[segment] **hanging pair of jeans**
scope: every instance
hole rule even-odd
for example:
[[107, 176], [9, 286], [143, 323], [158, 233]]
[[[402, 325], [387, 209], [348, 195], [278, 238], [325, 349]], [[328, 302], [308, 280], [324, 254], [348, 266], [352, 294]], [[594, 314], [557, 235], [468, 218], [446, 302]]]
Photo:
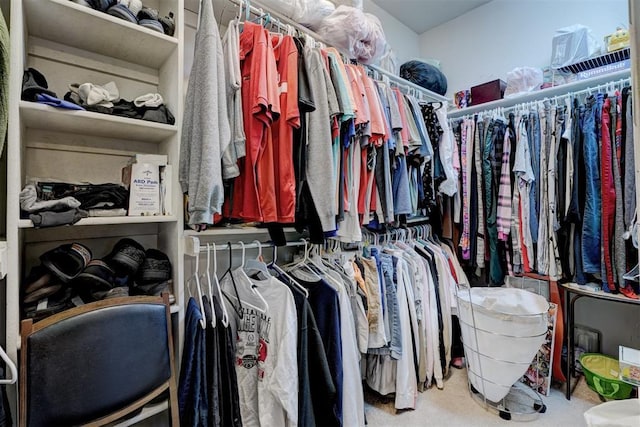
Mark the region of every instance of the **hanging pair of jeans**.
[[485, 136], [483, 154], [483, 174], [487, 231], [489, 250], [489, 282], [490, 286], [501, 286], [504, 281], [505, 270], [503, 267], [503, 261], [505, 257], [504, 246], [502, 243], [499, 248], [497, 225], [497, 212], [498, 190], [500, 175], [496, 173], [495, 163], [497, 158], [501, 161], [506, 124], [502, 119], [497, 119], [490, 122]]
[[603, 288], [608, 287], [609, 290], [615, 290], [615, 281], [613, 271], [612, 249], [614, 229], [615, 213], [615, 202], [616, 196], [613, 175], [613, 158], [614, 154], [612, 145], [611, 132], [611, 98], [606, 98], [603, 102], [601, 114], [601, 185], [602, 214], [601, 219], [602, 250], [601, 267], [601, 272], [603, 283]]
[[[538, 230], [539, 225], [538, 222], [540, 207], [539, 202], [540, 184], [540, 166], [541, 138], [540, 117], [538, 111], [532, 110], [529, 115], [529, 124], [528, 135], [531, 158], [531, 162], [534, 178], [530, 186], [529, 198], [530, 202], [529, 207], [529, 215], [530, 213], [529, 225], [534, 249], [537, 242]], [[535, 256], [529, 262], [533, 269], [535, 262]]]
[[582, 129], [583, 137], [583, 147], [585, 178], [585, 203], [582, 228], [582, 265], [585, 273], [601, 273], [601, 223], [600, 218], [602, 210], [600, 164], [598, 128], [597, 119], [602, 108], [603, 98], [602, 94], [587, 97]]

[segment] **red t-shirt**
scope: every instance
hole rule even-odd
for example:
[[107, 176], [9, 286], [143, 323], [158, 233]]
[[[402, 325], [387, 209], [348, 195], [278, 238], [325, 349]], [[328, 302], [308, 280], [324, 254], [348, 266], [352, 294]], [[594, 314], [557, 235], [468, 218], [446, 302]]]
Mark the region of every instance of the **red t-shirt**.
[[298, 52], [294, 41], [291, 36], [272, 33], [271, 37], [279, 78], [279, 101], [282, 114], [277, 122], [272, 127], [274, 154], [274, 173], [276, 185], [275, 192], [277, 223], [292, 223], [295, 219], [295, 178], [293, 160], [293, 128], [300, 128], [300, 115], [298, 105]]
[[245, 22], [243, 31], [240, 37], [240, 55], [242, 79], [242, 104], [246, 142], [246, 157], [240, 160], [241, 173], [234, 185], [232, 216], [249, 221], [273, 222], [277, 220], [275, 204], [275, 179], [273, 173], [273, 148], [270, 127], [280, 114], [280, 109], [277, 85], [277, 73], [273, 51], [267, 31], [261, 26], [250, 22]]

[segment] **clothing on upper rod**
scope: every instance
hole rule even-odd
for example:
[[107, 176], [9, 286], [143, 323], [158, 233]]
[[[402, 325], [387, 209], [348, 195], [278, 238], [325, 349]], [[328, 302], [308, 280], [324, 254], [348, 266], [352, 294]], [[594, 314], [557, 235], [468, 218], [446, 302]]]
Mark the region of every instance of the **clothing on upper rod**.
[[637, 252], [625, 238], [625, 231], [632, 227], [635, 208], [635, 189], [633, 139], [633, 122], [631, 114], [631, 91], [624, 80], [549, 99], [513, 106], [507, 118], [493, 110], [452, 121], [456, 141], [461, 153], [462, 232], [459, 245], [462, 261], [470, 268], [486, 268], [488, 282], [494, 286], [502, 285], [506, 274], [523, 274], [534, 272], [558, 280], [601, 283], [604, 292], [621, 292], [630, 297], [637, 298], [633, 289], [623, 276], [636, 263]]
[[[459, 111], [454, 110], [450, 112], [454, 117], [450, 120], [456, 120], [460, 118], [466, 117], [486, 111], [500, 110], [504, 113], [524, 108], [528, 108], [537, 103], [547, 100], [556, 104], [566, 99], [571, 99], [580, 95], [591, 95], [595, 92], [601, 91], [608, 92], [614, 92], [616, 89], [620, 91], [631, 83], [631, 79], [627, 77], [616, 80], [576, 91], [568, 91], [564, 94], [548, 97], [543, 97], [545, 90], [527, 93], [527, 95], [537, 95], [541, 97], [540, 99], [523, 102], [518, 102], [518, 97], [512, 98], [513, 106], [498, 107], [494, 109], [488, 108], [476, 112], [463, 115], [459, 115]], [[506, 98], [500, 101], [502, 104], [510, 99]], [[483, 107], [481, 103], [479, 107]], [[471, 108], [476, 108], [476, 106]]]
[[[195, 227], [229, 218], [268, 223], [272, 240], [280, 244], [284, 242], [283, 224], [297, 224], [298, 231], [308, 227], [313, 243], [322, 243], [325, 237], [335, 237], [347, 242], [361, 240], [360, 226], [370, 224], [377, 227], [400, 220], [405, 216], [437, 212], [435, 200], [439, 192], [450, 194], [456, 189], [449, 183], [455, 179], [453, 147], [444, 110], [430, 105], [421, 105], [417, 99], [386, 83], [373, 80], [362, 67], [345, 62], [339, 52], [331, 48], [318, 49], [309, 44], [309, 39], [269, 32], [259, 25], [245, 20], [241, 35], [238, 21], [231, 22], [221, 44], [225, 67], [225, 95], [217, 94], [226, 105], [230, 134], [221, 134], [219, 138], [204, 139], [196, 121], [185, 118], [184, 125], [197, 127], [186, 131], [181, 150], [181, 181], [188, 190], [188, 223]], [[204, 173], [195, 180], [202, 152], [213, 158], [223, 157], [220, 165], [205, 164]], [[202, 95], [190, 89], [208, 77], [191, 74], [189, 90], [196, 97]], [[203, 12], [209, 9], [210, 0], [203, 0]], [[221, 109], [216, 112], [218, 120], [225, 121]], [[203, 100], [205, 109], [214, 106], [209, 100]], [[203, 71], [200, 67], [194, 67], [194, 74]]]

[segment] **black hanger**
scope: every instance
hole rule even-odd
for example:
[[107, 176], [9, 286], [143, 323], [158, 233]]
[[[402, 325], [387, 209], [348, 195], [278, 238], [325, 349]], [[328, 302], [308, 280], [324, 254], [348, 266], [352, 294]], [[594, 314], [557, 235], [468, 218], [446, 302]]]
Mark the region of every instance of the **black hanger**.
[[237, 299], [240, 308], [236, 308], [235, 304], [232, 303], [231, 305], [240, 318], [243, 319], [243, 310], [242, 303], [238, 291], [234, 276], [231, 272], [232, 264], [232, 246], [231, 242], [227, 242], [229, 250], [229, 264], [227, 269], [223, 275], [220, 279], [221, 281], [227, 274], [231, 274], [230, 275], [234, 290], [236, 299]]

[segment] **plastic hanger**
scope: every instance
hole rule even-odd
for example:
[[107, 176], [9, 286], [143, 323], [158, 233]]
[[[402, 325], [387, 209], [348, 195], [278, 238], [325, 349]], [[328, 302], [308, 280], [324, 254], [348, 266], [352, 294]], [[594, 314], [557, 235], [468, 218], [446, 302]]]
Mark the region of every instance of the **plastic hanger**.
[[239, 23], [241, 18], [244, 2], [244, 0], [239, 0], [238, 12], [235, 18]]
[[321, 276], [315, 271], [311, 267], [308, 263], [308, 241], [305, 239], [301, 239], [304, 243], [304, 255], [302, 259], [296, 263], [290, 264], [284, 267], [290, 271], [298, 269], [304, 269], [311, 273], [311, 274], [315, 280], [322, 280]]
[[211, 310], [211, 324], [214, 329], [216, 327], [217, 321], [213, 300], [213, 292], [210, 273], [210, 245], [211, 244], [207, 243], [207, 259], [206, 270], [204, 274], [208, 290], [208, 294], [209, 302]]
[[[241, 265], [238, 270], [242, 273], [241, 274], [245, 275], [249, 283], [252, 283], [250, 277], [246, 274], [245, 269], [246, 248], [244, 242], [240, 241], [239, 244], [241, 245], [242, 251]], [[252, 284], [250, 288], [253, 293], [260, 299], [264, 306], [264, 312], [268, 311], [269, 306], [267, 302], [261, 294], [255, 289], [255, 285]]]
[[199, 257], [196, 253], [195, 262], [195, 272], [191, 279], [187, 283], [187, 289], [188, 287], [190, 297], [192, 297], [190, 285], [191, 283], [195, 282], [196, 286], [196, 290], [198, 291], [198, 299], [197, 297], [199, 307], [201, 311], [202, 319], [201, 317], [200, 322], [202, 329], [206, 329], [206, 323], [204, 306], [203, 301], [203, 295], [200, 282], [199, 275]]
[[263, 262], [262, 253], [262, 244], [257, 240], [253, 240], [258, 246], [258, 255], [256, 259], [249, 259], [246, 263], [244, 269], [245, 273], [249, 275], [254, 272], [259, 272], [264, 274], [265, 278], [269, 278], [270, 274], [268, 269], [266, 263]]
[[217, 276], [217, 259], [216, 248], [215, 243], [211, 243], [212, 247], [213, 255], [213, 276], [215, 285], [222, 310], [223, 314], [222, 323], [226, 328], [229, 324], [229, 319], [228, 312], [224, 303], [223, 298], [222, 291]]
[[8, 356], [1, 345], [0, 348], [0, 357], [5, 363], [7, 367], [11, 374], [11, 378], [0, 379], [0, 384], [7, 385], [16, 383], [18, 376], [17, 368], [13, 362]]

